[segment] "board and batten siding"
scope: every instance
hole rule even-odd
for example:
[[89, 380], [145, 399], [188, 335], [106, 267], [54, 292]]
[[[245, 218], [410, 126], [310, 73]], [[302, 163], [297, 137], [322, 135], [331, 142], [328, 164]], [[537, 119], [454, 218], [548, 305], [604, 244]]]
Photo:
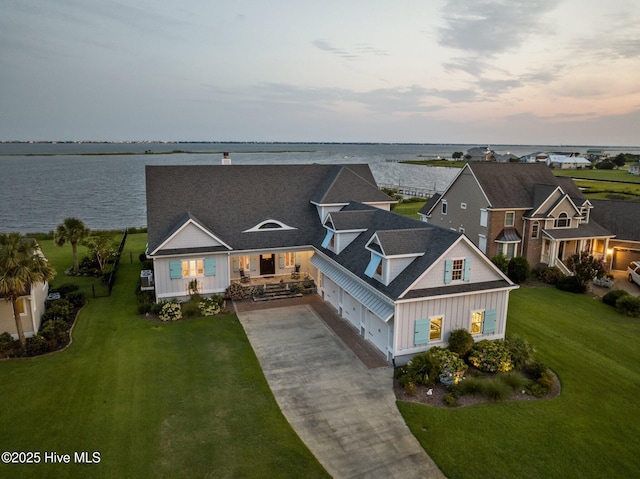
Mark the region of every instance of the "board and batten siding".
[[451, 250], [447, 256], [442, 258], [430, 269], [428, 274], [423, 277], [414, 285], [412, 289], [421, 289], [445, 286], [445, 263], [446, 259], [470, 259], [470, 277], [469, 282], [474, 283], [485, 282], [497, 280], [502, 278], [491, 266], [486, 263], [486, 258], [480, 256], [476, 251], [471, 249], [467, 244], [461, 241]]
[[[506, 316], [508, 304], [508, 291], [494, 291], [450, 297], [434, 298], [423, 301], [399, 302], [396, 306], [395, 322], [396, 326], [396, 340], [394, 346], [394, 352], [397, 357], [426, 350], [433, 346], [446, 346], [451, 331], [458, 329], [465, 329], [470, 332], [472, 312], [480, 310], [496, 310], [496, 316], [495, 332], [491, 334], [484, 334], [474, 335], [475, 340], [488, 339], [500, 339], [505, 336]], [[421, 319], [426, 319], [439, 316], [443, 317], [441, 341], [433, 342], [416, 346], [414, 342], [415, 322]]]
[[210, 235], [194, 224], [188, 224], [165, 244], [164, 244], [162, 249], [181, 249], [201, 247], [215, 247], [223, 245]]
[[[177, 298], [186, 298], [189, 294], [188, 285], [191, 280], [198, 279], [199, 287], [198, 293], [203, 295], [214, 294], [219, 294], [225, 291], [229, 283], [229, 262], [227, 253], [215, 255], [190, 256], [163, 258], [154, 258], [154, 276], [157, 300]], [[215, 275], [203, 275], [196, 278], [188, 277], [171, 279], [171, 273], [170, 266], [172, 261], [181, 261], [196, 260], [198, 259], [215, 259]]]

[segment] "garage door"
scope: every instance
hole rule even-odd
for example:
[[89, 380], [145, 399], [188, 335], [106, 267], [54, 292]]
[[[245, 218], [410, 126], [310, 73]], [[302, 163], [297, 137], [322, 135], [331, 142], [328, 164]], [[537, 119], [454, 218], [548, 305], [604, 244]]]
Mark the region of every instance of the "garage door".
[[612, 269], [619, 270], [626, 270], [629, 263], [633, 261], [640, 261], [640, 251], [631, 249], [622, 249], [614, 248], [613, 258], [612, 265]]
[[348, 293], [344, 292], [343, 295], [343, 317], [359, 331], [360, 327], [361, 309], [362, 307], [359, 302]]
[[367, 310], [367, 327], [366, 338], [380, 350], [387, 357], [387, 347], [389, 335], [389, 329], [388, 324], [383, 321], [369, 310]]
[[338, 285], [327, 277], [324, 275], [324, 285], [323, 289], [324, 293], [324, 300], [331, 304], [335, 309], [337, 311], [339, 311], [339, 307], [340, 289]]

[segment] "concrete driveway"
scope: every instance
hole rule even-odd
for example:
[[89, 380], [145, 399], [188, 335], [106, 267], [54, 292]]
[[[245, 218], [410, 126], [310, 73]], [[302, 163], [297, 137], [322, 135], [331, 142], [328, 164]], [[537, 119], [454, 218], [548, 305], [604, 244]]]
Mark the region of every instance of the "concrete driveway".
[[354, 353], [325, 324], [315, 311], [308, 305], [295, 305], [268, 309], [240, 312], [238, 316], [257, 356], [273, 393], [284, 415], [306, 445], [330, 474], [336, 478], [441, 478], [445, 477], [408, 429], [395, 404], [395, 398], [392, 388], [392, 367], [367, 369]]

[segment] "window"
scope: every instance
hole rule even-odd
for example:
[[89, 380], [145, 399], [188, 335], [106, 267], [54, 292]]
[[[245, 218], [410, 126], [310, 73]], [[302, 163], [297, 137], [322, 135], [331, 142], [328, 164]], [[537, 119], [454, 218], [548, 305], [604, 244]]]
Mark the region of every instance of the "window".
[[467, 208], [467, 204], [463, 202], [462, 202], [460, 206], [462, 208], [460, 209], [466, 210]]
[[511, 211], [512, 212], [506, 212], [505, 217], [505, 221], [504, 226], [511, 227], [513, 227], [515, 223], [515, 212]]
[[484, 311], [476, 311], [472, 313], [471, 320], [471, 334], [473, 335], [482, 333], [483, 321], [484, 315]]
[[382, 270], [382, 257], [376, 254], [372, 253], [370, 261], [365, 271], [365, 275], [373, 279], [374, 275], [381, 276]]
[[240, 270], [250, 270], [250, 256], [246, 255], [248, 256], [242, 256], [238, 257], [238, 266]]
[[182, 261], [182, 277], [189, 277], [204, 276], [204, 263], [202, 259], [197, 259], [199, 260], [194, 260]]
[[480, 234], [478, 240], [478, 246], [481, 251], [486, 254], [487, 239], [485, 235]]
[[286, 254], [285, 252], [285, 267], [294, 267], [295, 265], [295, 253], [291, 252], [287, 252]]
[[538, 239], [539, 237], [539, 223], [538, 221], [534, 221], [533, 223], [532, 221], [531, 232], [531, 238], [534, 239]]
[[499, 243], [498, 252], [502, 254], [505, 258], [510, 260], [511, 259], [516, 256], [517, 247], [517, 243], [513, 242], [509, 243]]
[[480, 226], [485, 227], [487, 227], [488, 221], [488, 211], [485, 209], [481, 209], [480, 216]]
[[443, 200], [441, 204], [441, 210], [443, 215], [446, 215], [448, 207], [447, 200]]
[[382, 262], [381, 260], [377, 267], [375, 273], [375, 275], [380, 276], [382, 276]]
[[430, 320], [430, 330], [429, 341], [438, 341], [442, 339], [442, 327], [443, 317], [431, 317]]
[[565, 228], [570, 226], [570, 220], [565, 212], [562, 212], [555, 221], [555, 227], [558, 228]]
[[329, 244], [330, 249], [335, 250], [335, 235], [332, 235], [330, 239]]
[[464, 264], [464, 259], [455, 259], [457, 260], [453, 260], [452, 267], [452, 279], [453, 281], [457, 280], [461, 280], [463, 278]]
[[27, 313], [26, 314], [25, 299], [23, 298], [19, 298], [16, 303], [18, 313], [22, 316], [25, 316]]

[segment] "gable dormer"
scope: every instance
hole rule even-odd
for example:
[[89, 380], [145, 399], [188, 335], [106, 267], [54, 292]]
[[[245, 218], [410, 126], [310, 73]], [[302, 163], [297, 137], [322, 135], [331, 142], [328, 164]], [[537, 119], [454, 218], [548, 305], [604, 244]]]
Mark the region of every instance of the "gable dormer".
[[426, 246], [425, 233], [428, 234], [428, 230], [420, 229], [413, 229], [409, 230], [399, 230], [377, 231], [366, 243], [365, 248], [370, 254], [370, 260], [365, 271], [365, 275], [377, 280], [384, 284], [388, 285], [410, 265], [415, 259], [424, 255]]
[[327, 231], [322, 246], [337, 254], [339, 254], [353, 242], [359, 235], [368, 229], [361, 224], [371, 213], [364, 211], [353, 211], [351, 212], [336, 212], [328, 214], [323, 225]]
[[224, 242], [191, 214], [187, 213], [168, 236], [151, 254], [155, 254], [161, 250], [174, 250], [198, 248], [215, 248], [231, 250], [231, 247]]

